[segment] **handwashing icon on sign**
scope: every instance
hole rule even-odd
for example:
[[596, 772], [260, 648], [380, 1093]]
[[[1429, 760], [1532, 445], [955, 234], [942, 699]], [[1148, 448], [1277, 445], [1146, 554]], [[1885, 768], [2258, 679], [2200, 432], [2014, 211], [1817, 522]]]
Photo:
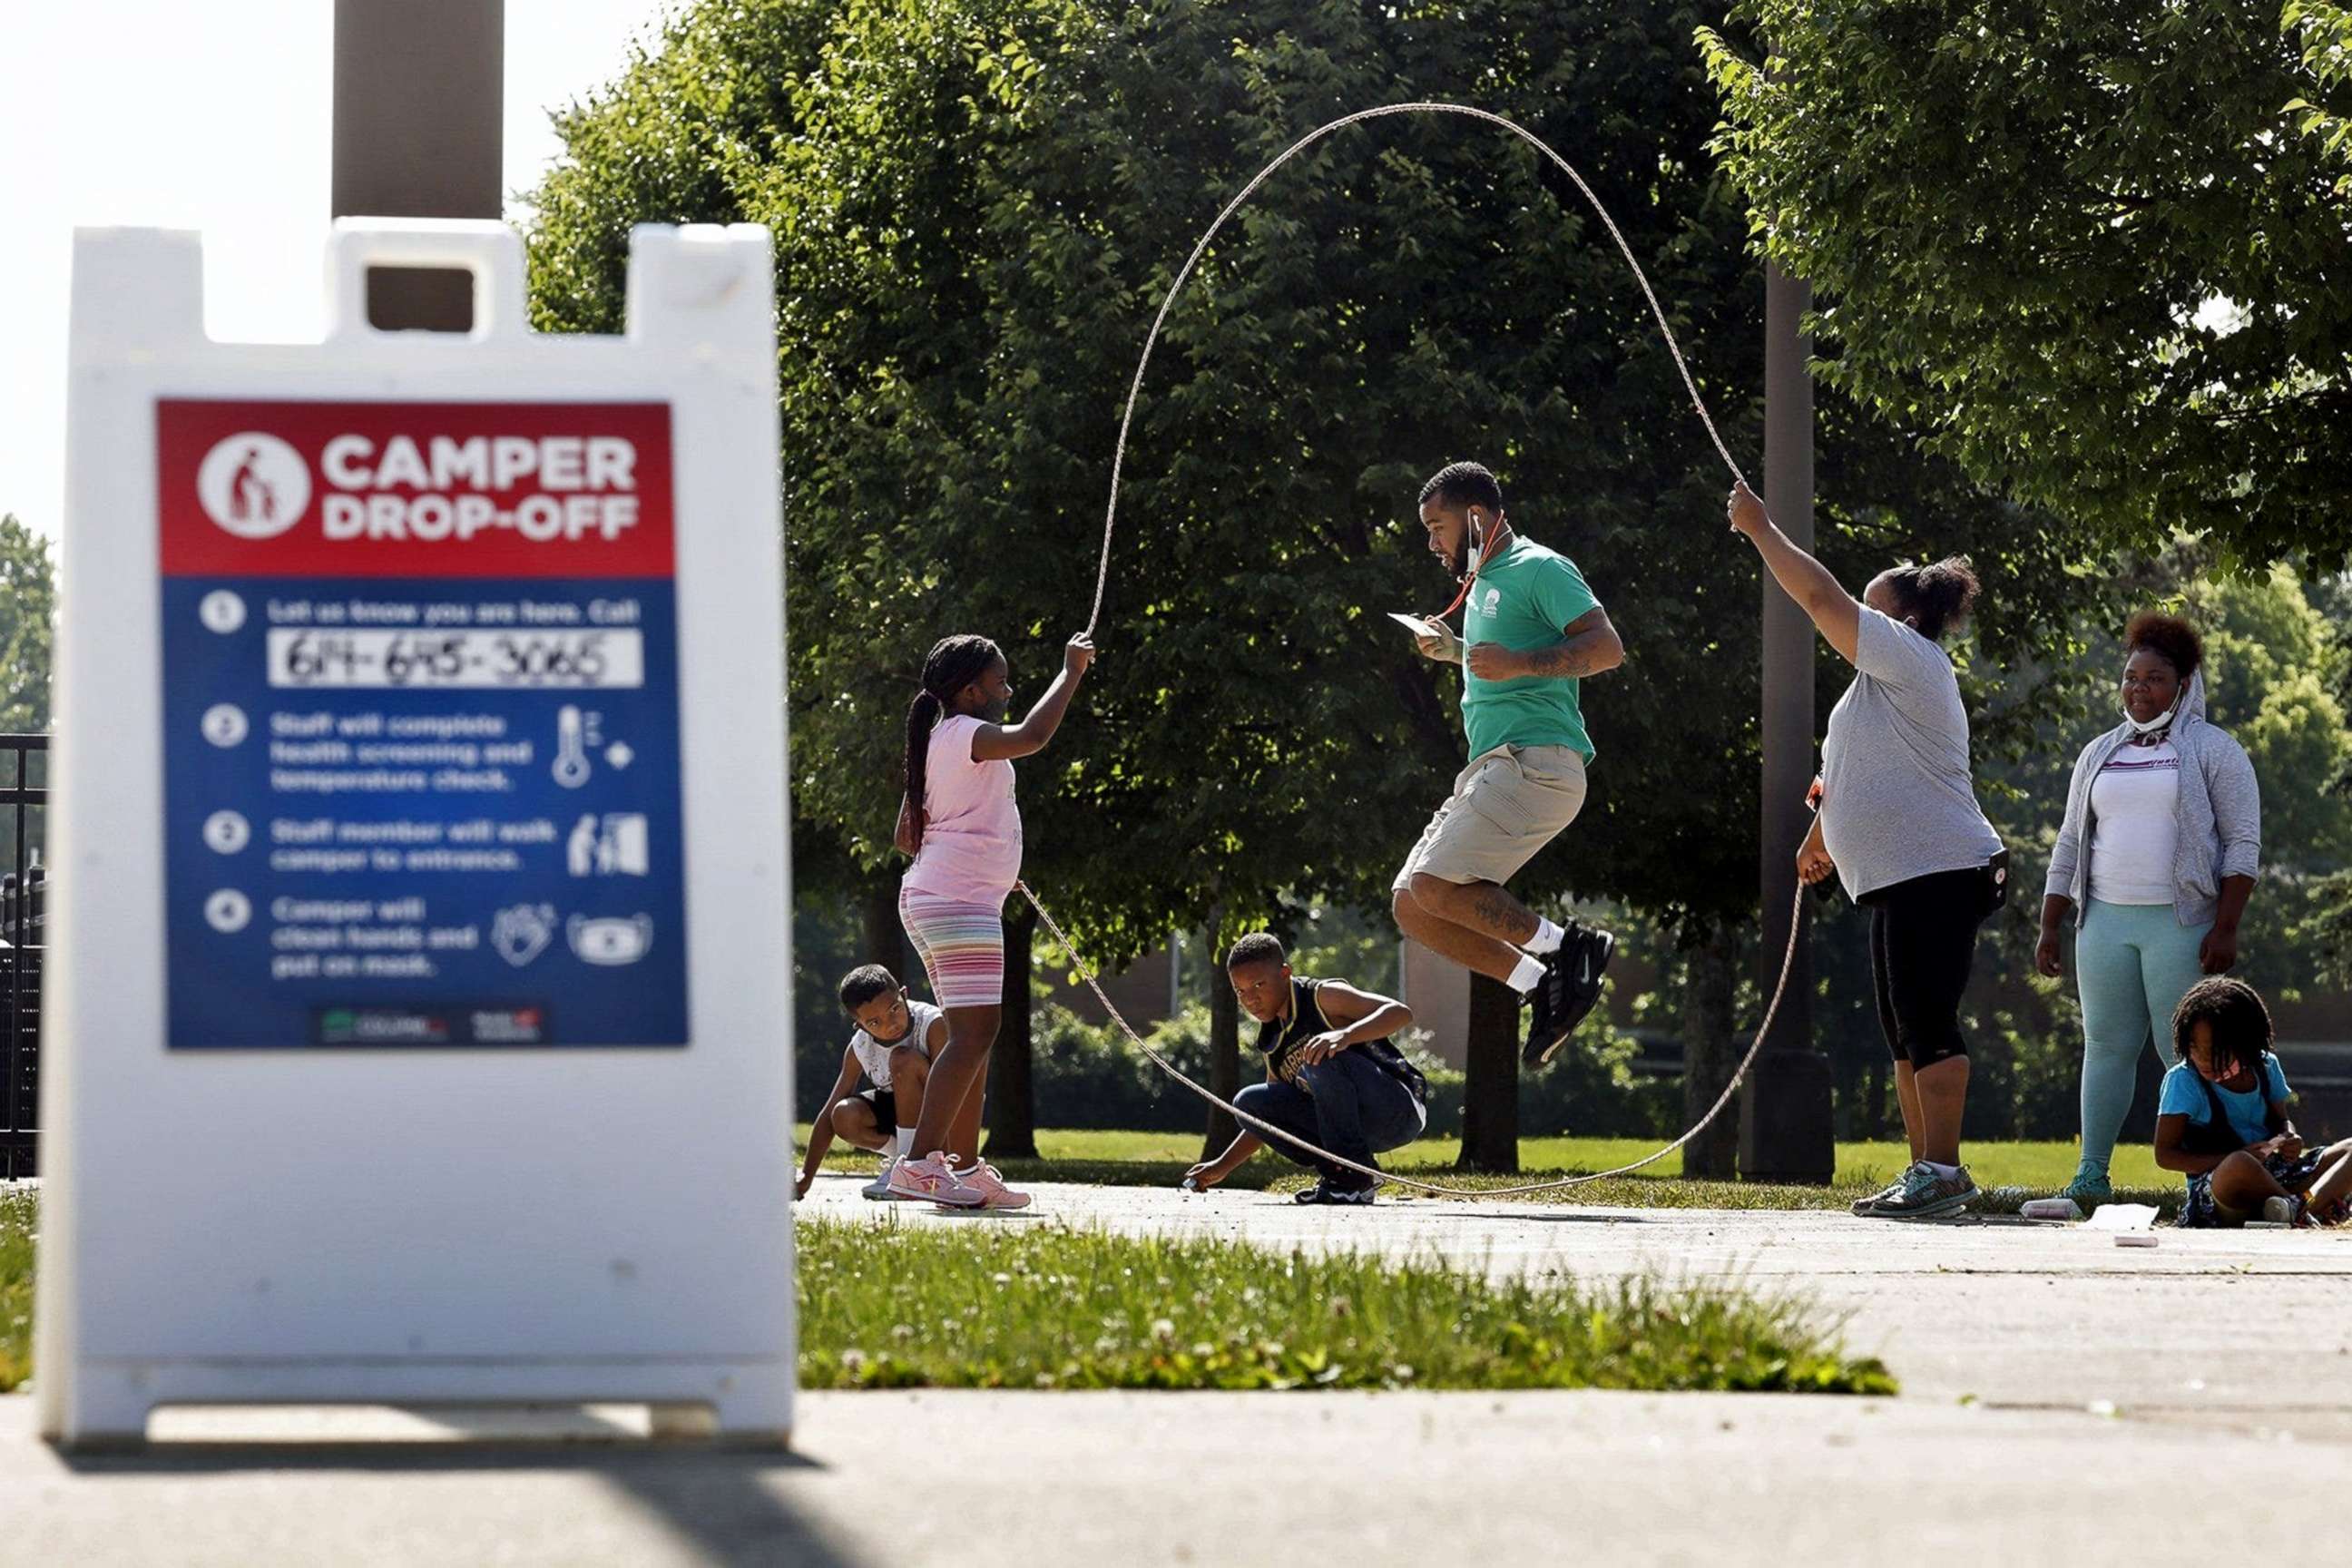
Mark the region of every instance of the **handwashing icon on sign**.
[[587, 756], [586, 723], [582, 710], [576, 706], [566, 704], [558, 710], [558, 752], [551, 769], [554, 781], [565, 788], [577, 788], [588, 783], [592, 768]]
[[555, 911], [551, 905], [523, 903], [499, 910], [495, 915], [489, 940], [494, 951], [514, 967], [522, 968], [531, 963], [548, 945], [555, 931]]

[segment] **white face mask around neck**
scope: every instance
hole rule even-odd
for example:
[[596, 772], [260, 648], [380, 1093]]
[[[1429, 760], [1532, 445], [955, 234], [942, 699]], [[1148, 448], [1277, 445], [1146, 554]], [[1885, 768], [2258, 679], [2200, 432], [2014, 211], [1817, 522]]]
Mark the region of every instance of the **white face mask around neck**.
[[2133, 718], [2126, 708], [2125, 711], [2125, 721], [2127, 727], [2138, 737], [2146, 737], [2164, 731], [2171, 726], [2177, 718], [2180, 700], [2178, 696], [2174, 704], [2152, 720], [2143, 721]]

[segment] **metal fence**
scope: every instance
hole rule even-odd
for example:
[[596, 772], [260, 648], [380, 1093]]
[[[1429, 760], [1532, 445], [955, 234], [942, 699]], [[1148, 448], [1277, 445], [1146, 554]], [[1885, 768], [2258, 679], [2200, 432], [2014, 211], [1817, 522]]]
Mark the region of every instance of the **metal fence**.
[[25, 1178], [37, 1174], [41, 993], [46, 944], [47, 870], [42, 863], [47, 827], [48, 737], [45, 735], [0, 734], [0, 865], [9, 868], [0, 874], [0, 992], [4, 992], [7, 1011], [5, 1056], [0, 1058], [0, 1178]]

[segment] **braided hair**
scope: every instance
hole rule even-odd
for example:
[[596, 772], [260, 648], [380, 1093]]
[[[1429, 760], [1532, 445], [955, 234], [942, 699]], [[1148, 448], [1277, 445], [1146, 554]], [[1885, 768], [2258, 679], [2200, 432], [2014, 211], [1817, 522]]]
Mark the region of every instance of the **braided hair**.
[[1979, 583], [1967, 556], [1954, 556], [1925, 565], [1906, 563], [1891, 569], [1885, 575], [1906, 616], [1914, 618], [1920, 634], [1937, 642], [1967, 620], [1979, 591]]
[[919, 848], [925, 824], [925, 801], [929, 736], [958, 692], [981, 677], [1002, 657], [997, 645], [984, 637], [962, 633], [941, 639], [929, 653], [922, 670], [919, 690], [908, 709], [903, 781], [916, 846]]

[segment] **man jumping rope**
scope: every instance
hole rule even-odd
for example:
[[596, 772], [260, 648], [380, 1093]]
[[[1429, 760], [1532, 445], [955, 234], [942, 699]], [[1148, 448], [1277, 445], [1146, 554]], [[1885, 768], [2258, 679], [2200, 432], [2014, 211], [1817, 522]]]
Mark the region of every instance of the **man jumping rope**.
[[1605, 931], [1538, 917], [1503, 884], [1576, 817], [1586, 795], [1586, 766], [1594, 754], [1580, 715], [1580, 680], [1618, 667], [1625, 657], [1620, 637], [1573, 562], [1516, 533], [1505, 519], [1501, 489], [1489, 469], [1469, 461], [1441, 468], [1422, 489], [1419, 510], [1430, 548], [1465, 584], [1463, 633], [1458, 639], [1439, 617], [1417, 641], [1424, 657], [1465, 665], [1464, 717], [1471, 759], [1415, 845], [1392, 886], [1392, 910], [1401, 932], [1454, 963], [1513, 986], [1532, 1006], [1524, 1059], [1532, 1067], [1548, 1062], [1598, 999], [1614, 940]]

